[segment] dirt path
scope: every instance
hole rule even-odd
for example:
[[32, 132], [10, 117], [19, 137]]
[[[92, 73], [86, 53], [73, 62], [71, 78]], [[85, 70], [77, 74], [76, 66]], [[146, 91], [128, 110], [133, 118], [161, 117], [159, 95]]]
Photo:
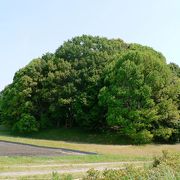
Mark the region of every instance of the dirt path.
[[56, 156], [73, 155], [80, 155], [95, 154], [95, 153], [79, 151], [75, 150], [72, 150], [60, 148], [53, 148], [43, 147], [32, 145], [25, 144], [19, 143], [15, 143], [3, 141], [0, 141], [0, 156]]
[[150, 163], [153, 161], [125, 161], [121, 162], [107, 162], [93, 163], [89, 163], [73, 164], [49, 164], [33, 165], [17, 165], [3, 166], [3, 168], [14, 167], [23, 168], [27, 168], [31, 167], [32, 168], [47, 167], [62, 167], [77, 166], [75, 167], [82, 166], [104, 166], [108, 165], [106, 166], [111, 165], [124, 165], [132, 163], [133, 164], [137, 164]]
[[[6, 172], [0, 172], [0, 179], [4, 177], [11, 177], [26, 176], [41, 175], [50, 174], [54, 171], [54, 172], [63, 173], [74, 173], [85, 172], [89, 170], [91, 168], [93, 168], [97, 170], [112, 169], [123, 169], [125, 168], [124, 165], [131, 164], [135, 164], [137, 168], [137, 166], [141, 166], [146, 163], [150, 163], [152, 161], [135, 161], [133, 162], [130, 161], [126, 162], [112, 162], [96, 163], [92, 163], [74, 164], [58, 164], [46, 165], [34, 166], [36, 165], [28, 166], [17, 166], [20, 167], [57, 167], [59, 168], [55, 170], [32, 170], [24, 171]], [[13, 166], [9, 166], [7, 167], [11, 167]]]

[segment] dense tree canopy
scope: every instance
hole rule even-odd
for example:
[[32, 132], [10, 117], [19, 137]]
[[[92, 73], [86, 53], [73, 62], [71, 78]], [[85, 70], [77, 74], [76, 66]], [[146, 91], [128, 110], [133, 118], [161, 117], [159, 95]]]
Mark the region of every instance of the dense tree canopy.
[[66, 61], [70, 62], [72, 68], [74, 72], [73, 76], [74, 80], [73, 82], [76, 89], [76, 94], [74, 98], [73, 109], [74, 113], [74, 117], [70, 116], [81, 126], [87, 126], [93, 129], [106, 124], [103, 120], [103, 114], [102, 110], [98, 105], [98, 94], [99, 90], [102, 86], [102, 76], [104, 69], [105, 65], [109, 62], [111, 62], [113, 58], [116, 54], [120, 53], [128, 47], [123, 41], [119, 39], [115, 40], [109, 40], [105, 38], [87, 36], [83, 35], [85, 36], [79, 37], [74, 38], [67, 42], [57, 50], [55, 54], [57, 58], [62, 58]]
[[1, 121], [15, 131], [27, 133], [50, 127], [67, 127], [78, 126], [86, 128], [99, 130], [116, 129], [120, 133], [128, 136], [138, 143], [149, 142], [153, 140], [178, 140], [179, 136], [180, 121], [179, 114], [179, 97], [180, 91], [179, 66], [172, 63], [167, 65], [165, 59], [161, 53], [157, 52], [151, 48], [135, 44], [128, 44], [119, 39], [109, 39], [84, 35], [72, 39], [66, 42], [57, 49], [55, 53], [48, 53], [37, 59], [32, 60], [27, 66], [19, 70], [15, 75], [12, 83], [3, 90], [0, 95], [0, 111]]
[[153, 137], [157, 139], [166, 140], [177, 134], [179, 126], [179, 113], [177, 104], [178, 100], [178, 95], [180, 86], [178, 78], [174, 77], [172, 73], [166, 64], [164, 57], [160, 54], [150, 49], [140, 50], [137, 47], [136, 50], [129, 50], [124, 53], [116, 60], [108, 65], [105, 77], [105, 85], [100, 92], [99, 97], [101, 105], [107, 107], [107, 112], [106, 117], [107, 121], [110, 126], [119, 126], [120, 130], [124, 134], [129, 136], [139, 143], [151, 141]]

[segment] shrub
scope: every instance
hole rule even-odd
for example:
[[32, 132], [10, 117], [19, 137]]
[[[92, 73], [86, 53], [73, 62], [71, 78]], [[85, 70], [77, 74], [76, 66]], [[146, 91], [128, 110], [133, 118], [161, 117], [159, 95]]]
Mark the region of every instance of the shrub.
[[132, 137], [132, 134], [131, 137], [134, 141], [135, 144], [143, 144], [150, 143], [151, 142], [153, 138], [153, 134], [149, 133], [151, 132], [147, 130], [144, 130], [142, 131], [135, 134], [134, 133]]
[[16, 123], [15, 124], [13, 127], [13, 131], [15, 131], [21, 133], [27, 133], [34, 132], [38, 131], [38, 123], [35, 118], [34, 116], [27, 114], [23, 114], [20, 120]]
[[93, 180], [100, 179], [100, 171], [96, 170], [92, 168], [91, 170], [90, 168], [87, 172], [87, 176], [82, 179], [84, 180]]
[[172, 135], [175, 130], [171, 128], [158, 128], [160, 129], [156, 129], [154, 132], [155, 137], [156, 135], [156, 139], [160, 140], [161, 141], [167, 141]]

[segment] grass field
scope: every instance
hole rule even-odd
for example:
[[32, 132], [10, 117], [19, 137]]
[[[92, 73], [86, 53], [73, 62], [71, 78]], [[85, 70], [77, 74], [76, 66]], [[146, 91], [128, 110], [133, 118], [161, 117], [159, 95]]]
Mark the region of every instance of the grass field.
[[[10, 131], [5, 129], [0, 131], [0, 140], [5, 140], [5, 141], [25, 143], [30, 144], [49, 147], [65, 148], [85, 151], [94, 152], [105, 155], [119, 155], [122, 157], [126, 156], [139, 157], [147, 159], [151, 158], [156, 155], [160, 154], [163, 150], [167, 150], [173, 153], [180, 153], [180, 144], [161, 144], [139, 145], [132, 145], [125, 143], [129, 141], [124, 137], [117, 137], [119, 135], [105, 134], [99, 134], [87, 132], [77, 129], [67, 129], [61, 128], [63, 129], [56, 129], [46, 130], [26, 136], [15, 135], [10, 133]], [[119, 145], [118, 142], [118, 138], [119, 138]]]
[[13, 142], [17, 142], [49, 147], [67, 148], [70, 149], [94, 152], [99, 153], [96, 155], [86, 155], [70, 156], [48, 157], [25, 157], [21, 156], [7, 157], [0, 157], [0, 172], [13, 172], [27, 170], [35, 170], [39, 169], [44, 170], [48, 170], [56, 171], [57, 168], [53, 166], [48, 168], [49, 167], [42, 167], [45, 165], [60, 165], [88, 163], [103, 162], [138, 161], [148, 161], [152, 160], [154, 156], [157, 156], [161, 154], [162, 150], [167, 150], [171, 153], [180, 155], [180, 144], [175, 144], [171, 145], [165, 144], [161, 144], [139, 145], [141, 146], [127, 144], [128, 140], [124, 137], [118, 137], [117, 135], [107, 134], [98, 134], [90, 132], [81, 131], [77, 129], [63, 129], [58, 129], [46, 130], [26, 136], [11, 134], [9, 130], [5, 129], [0, 129], [0, 140], [8, 141]]

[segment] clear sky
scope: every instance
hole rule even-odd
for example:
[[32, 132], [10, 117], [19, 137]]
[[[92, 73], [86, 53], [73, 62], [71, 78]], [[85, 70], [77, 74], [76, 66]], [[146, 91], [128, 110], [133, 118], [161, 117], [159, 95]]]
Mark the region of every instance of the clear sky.
[[47, 52], [53, 52], [65, 41], [75, 36], [84, 34], [104, 36], [110, 38], [120, 38], [127, 42], [134, 42], [150, 46], [163, 53], [167, 59], [167, 62], [174, 62], [180, 65], [180, 0], [0, 0], [0, 91], [8, 84], [12, 82], [13, 76], [16, 71], [30, 62], [34, 58], [38, 57]]

